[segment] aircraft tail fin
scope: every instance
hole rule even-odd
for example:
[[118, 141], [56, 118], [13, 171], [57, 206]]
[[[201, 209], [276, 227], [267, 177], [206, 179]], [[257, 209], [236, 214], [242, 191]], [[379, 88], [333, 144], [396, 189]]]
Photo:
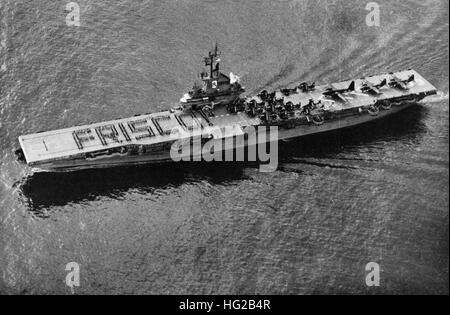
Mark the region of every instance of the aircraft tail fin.
[[355, 91], [355, 81], [352, 81], [349, 86], [348, 89], [348, 91]]
[[385, 77], [378, 85], [378, 87], [382, 87], [386, 85], [387, 84], [387, 80]]

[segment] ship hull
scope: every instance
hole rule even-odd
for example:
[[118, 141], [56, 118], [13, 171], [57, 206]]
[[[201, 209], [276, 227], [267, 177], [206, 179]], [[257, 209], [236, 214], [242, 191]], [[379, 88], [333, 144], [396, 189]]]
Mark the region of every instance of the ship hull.
[[[36, 172], [67, 172], [87, 169], [106, 168], [130, 166], [135, 166], [147, 164], [173, 162], [170, 152], [170, 148], [156, 153], [146, 154], [131, 156], [118, 156], [105, 157], [93, 160], [79, 159], [54, 161], [42, 164], [32, 168]], [[307, 137], [362, 125], [394, 115], [407, 108], [416, 105], [418, 100], [413, 100], [393, 105], [389, 110], [382, 110], [376, 115], [363, 114], [330, 121], [320, 125], [308, 124], [310, 125], [301, 125], [291, 129], [279, 128], [278, 133], [278, 140], [282, 141], [298, 138]], [[197, 161], [202, 160], [202, 152], [191, 152], [189, 156], [181, 157], [185, 161], [195, 160]], [[223, 147], [223, 153], [229, 151], [233, 151], [242, 147], [247, 148], [247, 143], [238, 144], [234, 143], [231, 147]], [[218, 139], [217, 142], [222, 142], [222, 139]]]
[[411, 100], [413, 101], [404, 102], [400, 104], [392, 106], [389, 110], [382, 110], [375, 116], [367, 114], [355, 116], [350, 117], [324, 123], [323, 125], [305, 125], [297, 126], [293, 129], [286, 129], [279, 132], [279, 136], [280, 140], [287, 140], [289, 139], [319, 134], [357, 126], [388, 117], [401, 111], [412, 106], [417, 105], [417, 100]]
[[169, 151], [158, 154], [153, 154], [138, 156], [110, 157], [99, 159], [94, 161], [84, 160], [79, 160], [65, 161], [67, 160], [49, 162], [32, 168], [34, 172], [67, 172], [88, 169], [95, 169], [130, 166], [135, 166], [153, 163], [162, 163], [171, 161], [170, 152]]

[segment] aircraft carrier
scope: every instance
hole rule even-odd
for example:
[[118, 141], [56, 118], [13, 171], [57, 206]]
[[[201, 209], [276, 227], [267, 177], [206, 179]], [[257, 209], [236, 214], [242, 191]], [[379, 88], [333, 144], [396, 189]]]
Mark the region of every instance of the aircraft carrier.
[[[171, 150], [180, 150], [174, 147], [174, 143], [180, 140], [189, 141], [194, 137], [200, 137], [203, 144], [208, 141], [224, 143], [227, 138], [233, 138], [232, 147], [222, 146], [223, 150], [232, 150], [239, 146], [245, 147], [249, 145], [249, 132], [259, 132], [265, 128], [247, 128], [278, 126], [278, 140], [283, 140], [336, 130], [362, 124], [391, 115], [415, 104], [427, 96], [437, 93], [437, 89], [413, 69], [376, 75], [326, 85], [304, 82], [285, 88], [269, 92], [265, 90], [256, 95], [243, 97], [245, 90], [241, 85], [239, 77], [232, 74], [228, 76], [220, 71], [218, 46], [203, 60], [209, 69], [201, 73], [201, 84], [195, 84], [192, 90], [182, 97], [179, 105], [169, 110], [98, 123], [19, 136], [20, 149], [15, 152], [19, 160], [27, 164], [36, 171], [63, 172], [91, 168], [100, 168], [172, 161]], [[201, 152], [191, 151], [189, 157], [201, 156]]]

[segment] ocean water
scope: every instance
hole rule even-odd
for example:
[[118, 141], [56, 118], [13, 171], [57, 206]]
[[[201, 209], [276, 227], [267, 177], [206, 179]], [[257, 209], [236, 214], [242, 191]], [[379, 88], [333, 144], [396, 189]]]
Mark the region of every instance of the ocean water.
[[[268, 1], [120, 0], [77, 0], [81, 10], [80, 28], [66, 26], [65, 0], [0, 0], [0, 294], [72, 294], [64, 282], [66, 263], [77, 262], [81, 266], [80, 285], [73, 290], [78, 294], [327, 294], [404, 294], [408, 293], [449, 294], [449, 194], [449, 3], [445, 0], [376, 1], [380, 4], [380, 27], [366, 26], [366, 1]], [[222, 52], [222, 68], [240, 75], [249, 94], [309, 79], [321, 83], [414, 67], [442, 92], [399, 115], [363, 127], [283, 144], [278, 171], [261, 174], [256, 166], [228, 164], [176, 164], [60, 174], [34, 174], [14, 160], [18, 135], [165, 109], [176, 104], [201, 69], [203, 55], [218, 41]], [[380, 287], [366, 287], [366, 263], [378, 262], [382, 270]]]

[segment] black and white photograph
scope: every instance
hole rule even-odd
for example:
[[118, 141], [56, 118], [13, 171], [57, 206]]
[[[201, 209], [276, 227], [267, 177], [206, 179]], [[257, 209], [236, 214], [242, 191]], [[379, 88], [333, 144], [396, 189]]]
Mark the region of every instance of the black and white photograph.
[[168, 309], [182, 312], [279, 311], [278, 298], [309, 295], [449, 295], [449, 2], [445, 0], [243, 0], [0, 0], [0, 295], [136, 295], [165, 296]]

